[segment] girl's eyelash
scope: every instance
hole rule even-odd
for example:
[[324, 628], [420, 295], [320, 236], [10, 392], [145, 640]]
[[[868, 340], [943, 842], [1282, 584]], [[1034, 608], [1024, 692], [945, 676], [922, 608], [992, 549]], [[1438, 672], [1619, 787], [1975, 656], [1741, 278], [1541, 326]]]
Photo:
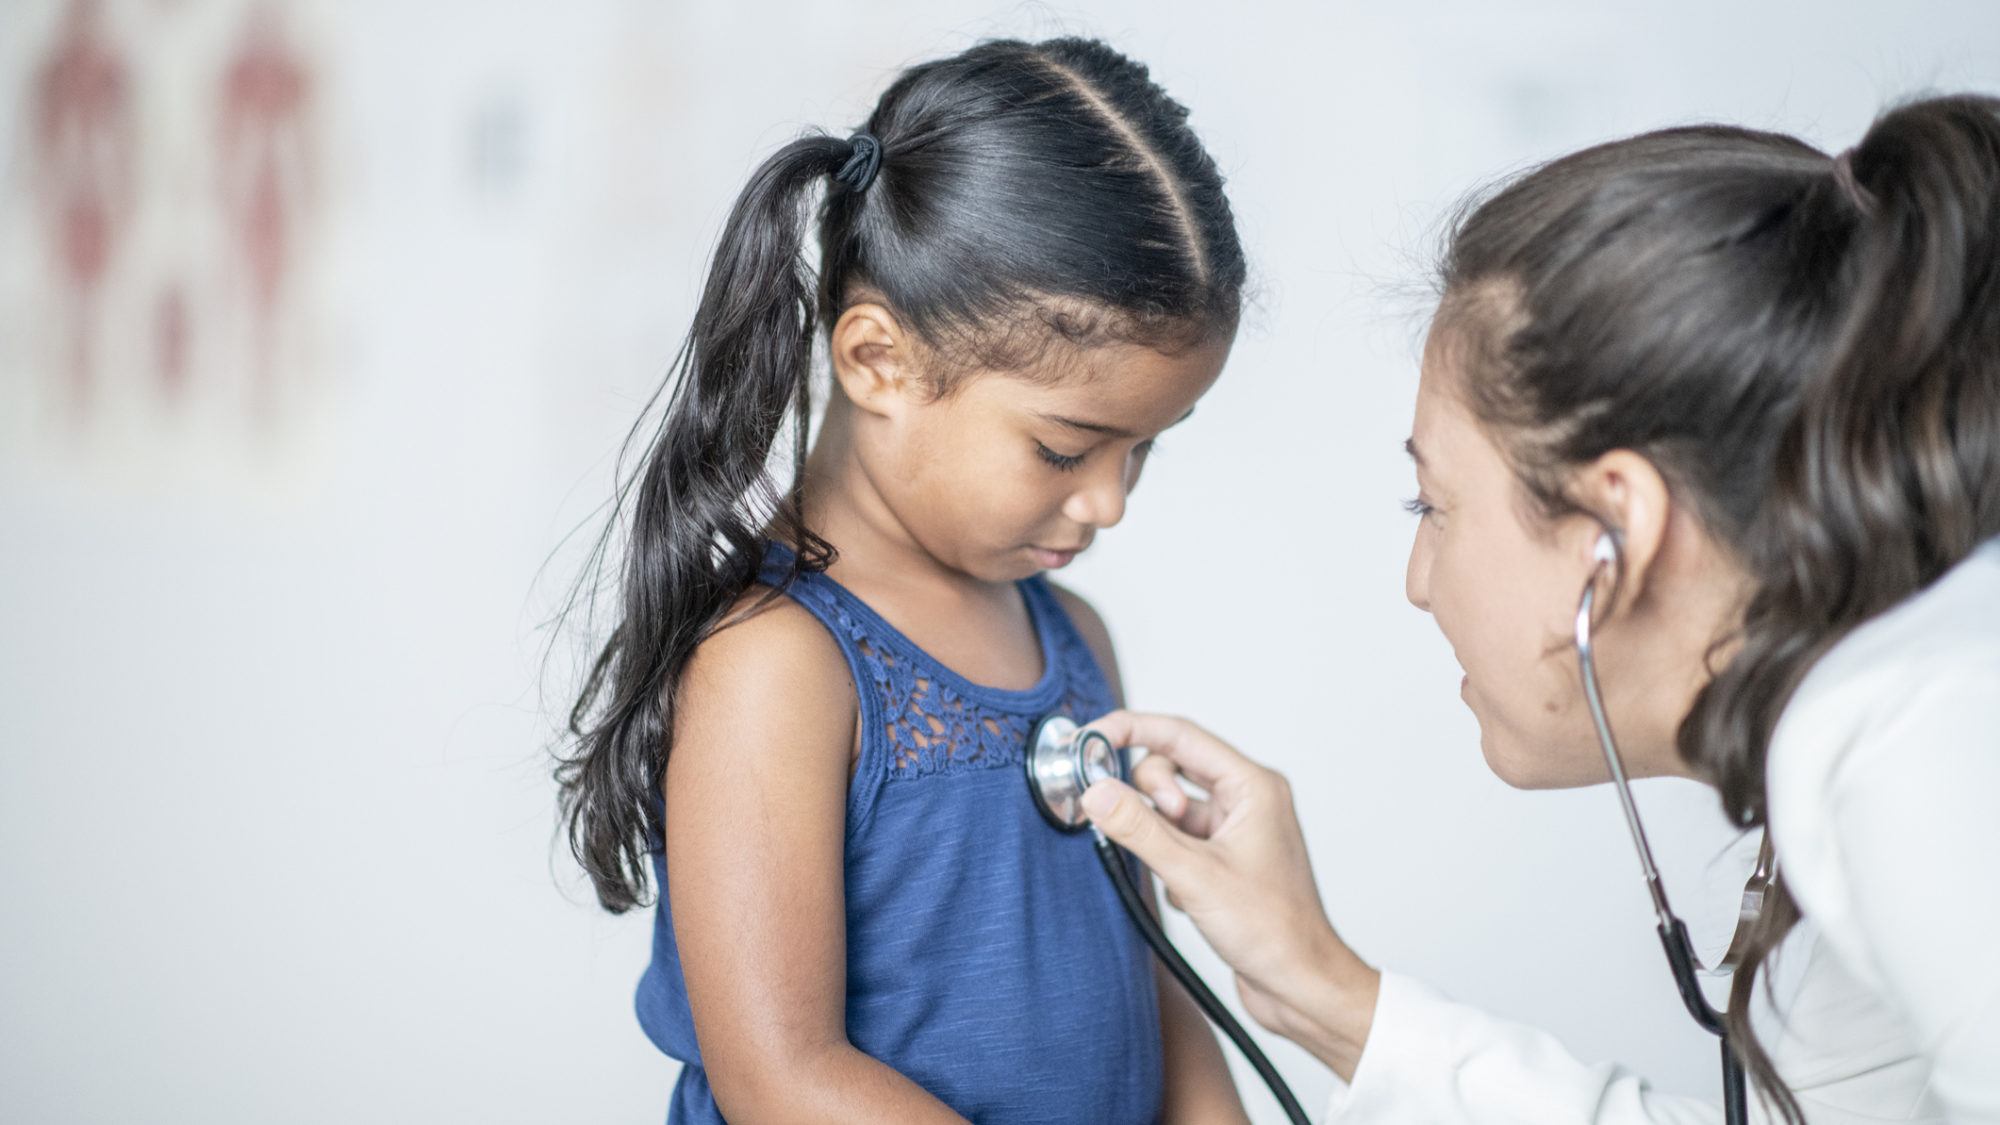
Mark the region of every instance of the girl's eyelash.
[[1420, 518], [1427, 516], [1434, 510], [1432, 505], [1419, 498], [1412, 498], [1403, 502], [1402, 506], [1407, 513]]
[[1043, 460], [1060, 471], [1071, 471], [1078, 467], [1085, 458], [1081, 455], [1071, 456], [1058, 453], [1037, 440], [1036, 445], [1038, 454]]

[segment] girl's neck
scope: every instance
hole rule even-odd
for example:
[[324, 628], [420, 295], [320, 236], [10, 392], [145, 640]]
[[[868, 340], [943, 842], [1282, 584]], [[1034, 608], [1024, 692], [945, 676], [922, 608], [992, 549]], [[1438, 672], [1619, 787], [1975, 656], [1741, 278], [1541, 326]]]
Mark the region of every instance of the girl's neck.
[[1009, 584], [984, 582], [945, 565], [920, 544], [890, 507], [856, 454], [854, 409], [836, 384], [806, 462], [804, 488], [804, 525], [834, 546], [839, 556], [830, 571], [832, 577], [851, 588], [866, 586], [895, 588], [915, 585], [962, 596], [989, 597]]

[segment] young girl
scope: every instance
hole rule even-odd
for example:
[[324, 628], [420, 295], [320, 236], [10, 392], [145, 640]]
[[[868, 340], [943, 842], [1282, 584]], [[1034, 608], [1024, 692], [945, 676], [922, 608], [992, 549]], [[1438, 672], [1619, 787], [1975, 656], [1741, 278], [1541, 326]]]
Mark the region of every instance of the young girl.
[[[1136, 64], [1096, 41], [993, 42], [902, 74], [852, 139], [810, 136], [783, 147], [755, 172], [726, 223], [664, 420], [631, 484], [619, 623], [573, 713], [574, 753], [558, 770], [570, 841], [609, 911], [642, 904], [649, 873], [659, 881], [653, 961], [637, 990], [639, 1021], [660, 1049], [685, 1063], [669, 1120], [1130, 1123], [1245, 1120], [1217, 1044], [1195, 1007], [1156, 969], [1084, 839], [1052, 832], [1034, 810], [1019, 769], [1029, 729], [1046, 712], [1087, 720], [1121, 702], [1107, 630], [1084, 602], [1044, 580], [1117, 522], [1155, 438], [1187, 415], [1220, 373], [1236, 327], [1245, 267], [1220, 175], [1176, 104]], [[833, 376], [823, 419], [807, 457], [811, 356], [823, 338]], [[803, 255], [810, 203], [821, 190], [817, 287]], [[774, 445], [790, 427], [790, 480], [768, 475]]]

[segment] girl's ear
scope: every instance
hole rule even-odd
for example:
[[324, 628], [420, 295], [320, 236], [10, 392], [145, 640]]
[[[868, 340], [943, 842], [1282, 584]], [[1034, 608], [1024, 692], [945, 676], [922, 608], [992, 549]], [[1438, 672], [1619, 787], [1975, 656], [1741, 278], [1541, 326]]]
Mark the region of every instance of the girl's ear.
[[1593, 562], [1603, 528], [1596, 520], [1601, 519], [1615, 531], [1621, 571], [1613, 577], [1621, 608], [1644, 596], [1660, 558], [1671, 521], [1673, 500], [1666, 479], [1652, 461], [1630, 449], [1608, 451], [1578, 472], [1572, 483], [1572, 496], [1598, 519], [1576, 519], [1572, 545], [1581, 565], [1578, 573], [1587, 573]]
[[876, 303], [860, 303], [847, 308], [835, 323], [830, 336], [831, 371], [851, 402], [862, 411], [887, 416], [899, 413], [908, 403], [920, 401], [923, 388], [915, 357], [916, 343], [886, 306]]

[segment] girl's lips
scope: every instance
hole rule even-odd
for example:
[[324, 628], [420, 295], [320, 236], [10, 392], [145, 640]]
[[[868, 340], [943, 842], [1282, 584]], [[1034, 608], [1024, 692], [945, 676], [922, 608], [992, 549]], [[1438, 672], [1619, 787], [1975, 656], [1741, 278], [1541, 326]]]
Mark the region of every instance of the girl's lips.
[[1057, 551], [1039, 547], [1031, 547], [1030, 550], [1039, 564], [1045, 569], [1059, 569], [1068, 565], [1080, 552], [1075, 550], [1067, 551]]

